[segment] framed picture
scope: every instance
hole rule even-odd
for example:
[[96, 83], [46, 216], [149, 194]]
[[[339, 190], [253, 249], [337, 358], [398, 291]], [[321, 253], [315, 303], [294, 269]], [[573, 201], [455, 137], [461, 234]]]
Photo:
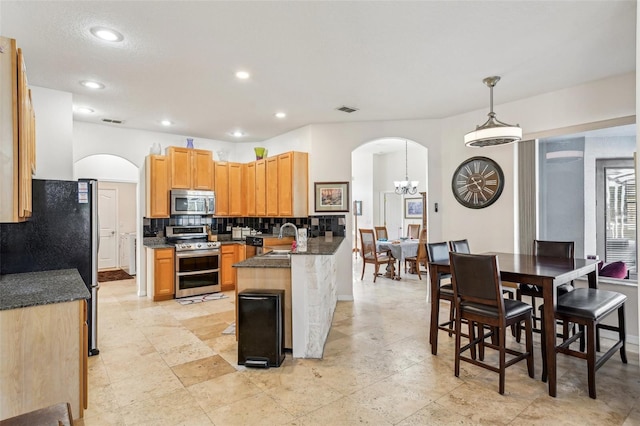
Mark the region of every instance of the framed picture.
[[315, 192], [315, 212], [349, 212], [349, 195], [348, 182], [314, 182]]
[[354, 214], [357, 216], [361, 216], [362, 214], [362, 201], [354, 201]]
[[404, 213], [405, 211], [404, 218], [422, 218], [423, 210], [423, 205], [422, 198], [404, 198]]

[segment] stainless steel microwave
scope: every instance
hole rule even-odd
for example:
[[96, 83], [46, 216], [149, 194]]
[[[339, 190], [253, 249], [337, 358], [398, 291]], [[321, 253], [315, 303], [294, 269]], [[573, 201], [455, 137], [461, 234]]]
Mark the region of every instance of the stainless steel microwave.
[[171, 190], [171, 215], [211, 215], [215, 214], [215, 193], [211, 191], [177, 190]]

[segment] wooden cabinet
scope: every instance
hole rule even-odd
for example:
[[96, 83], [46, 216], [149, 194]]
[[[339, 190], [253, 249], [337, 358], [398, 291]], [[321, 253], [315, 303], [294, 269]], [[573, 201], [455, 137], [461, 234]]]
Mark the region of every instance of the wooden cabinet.
[[169, 161], [166, 156], [156, 155], [148, 155], [145, 160], [146, 190], [146, 208], [145, 217], [150, 218], [166, 218], [170, 217], [170, 200], [169, 177]]
[[212, 152], [207, 150], [201, 150], [189, 148], [172, 147], [167, 148], [170, 165], [170, 175], [171, 189], [213, 190], [212, 184], [213, 162]]
[[279, 193], [278, 178], [278, 157], [270, 157], [266, 159], [266, 216], [278, 216], [278, 197]]
[[215, 216], [242, 216], [242, 163], [220, 162], [215, 162], [214, 172], [215, 176], [216, 208]]
[[242, 193], [243, 195], [242, 216], [256, 216], [256, 162], [252, 162], [243, 165]]
[[256, 185], [255, 189], [256, 191], [255, 195], [256, 199], [256, 216], [266, 216], [266, 199], [267, 195], [266, 166], [266, 160], [262, 159], [255, 162], [256, 166], [256, 175], [255, 179]]
[[0, 37], [0, 45], [6, 49], [4, 54], [0, 55], [0, 155], [2, 162], [0, 169], [0, 222], [21, 222], [31, 216], [32, 206], [32, 177], [35, 172], [35, 114], [27, 79], [24, 58], [14, 39]]
[[147, 248], [147, 288], [154, 301], [174, 299], [175, 289], [175, 257], [173, 248], [163, 248], [155, 249]]
[[221, 246], [220, 252], [221, 262], [221, 276], [220, 280], [221, 284], [221, 290], [223, 291], [234, 290], [236, 283], [236, 270], [231, 266], [240, 261], [240, 252], [240, 248], [245, 248], [239, 244], [226, 244]]
[[86, 406], [87, 360], [88, 345], [85, 333], [86, 319], [86, 300], [75, 300], [70, 302], [54, 303], [0, 311], [0, 394], [0, 419], [8, 418], [55, 404], [61, 401], [69, 402], [74, 419], [82, 418]]
[[286, 217], [304, 217], [308, 216], [308, 154], [301, 152], [287, 152], [277, 156], [278, 162], [278, 215]]

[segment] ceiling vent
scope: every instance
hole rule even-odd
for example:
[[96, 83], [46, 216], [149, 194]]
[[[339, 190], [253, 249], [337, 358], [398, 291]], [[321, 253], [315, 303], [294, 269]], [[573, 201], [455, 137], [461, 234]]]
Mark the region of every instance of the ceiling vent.
[[348, 106], [343, 106], [338, 108], [337, 109], [337, 110], [348, 113], [352, 113], [358, 110], [357, 108], [347, 107]]
[[118, 124], [122, 124], [124, 122], [121, 120], [115, 119], [103, 118], [102, 121], [106, 123]]

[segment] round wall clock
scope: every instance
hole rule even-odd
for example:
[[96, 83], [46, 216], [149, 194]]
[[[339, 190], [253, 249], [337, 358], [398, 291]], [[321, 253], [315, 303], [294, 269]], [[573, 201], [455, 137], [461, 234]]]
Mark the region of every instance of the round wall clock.
[[502, 192], [504, 184], [504, 177], [503, 172], [499, 165], [490, 158], [477, 156], [470, 158], [460, 164], [454, 173], [452, 180], [452, 188], [453, 194], [457, 201], [464, 206], [473, 209], [478, 209], [486, 207], [494, 203], [500, 196]]

